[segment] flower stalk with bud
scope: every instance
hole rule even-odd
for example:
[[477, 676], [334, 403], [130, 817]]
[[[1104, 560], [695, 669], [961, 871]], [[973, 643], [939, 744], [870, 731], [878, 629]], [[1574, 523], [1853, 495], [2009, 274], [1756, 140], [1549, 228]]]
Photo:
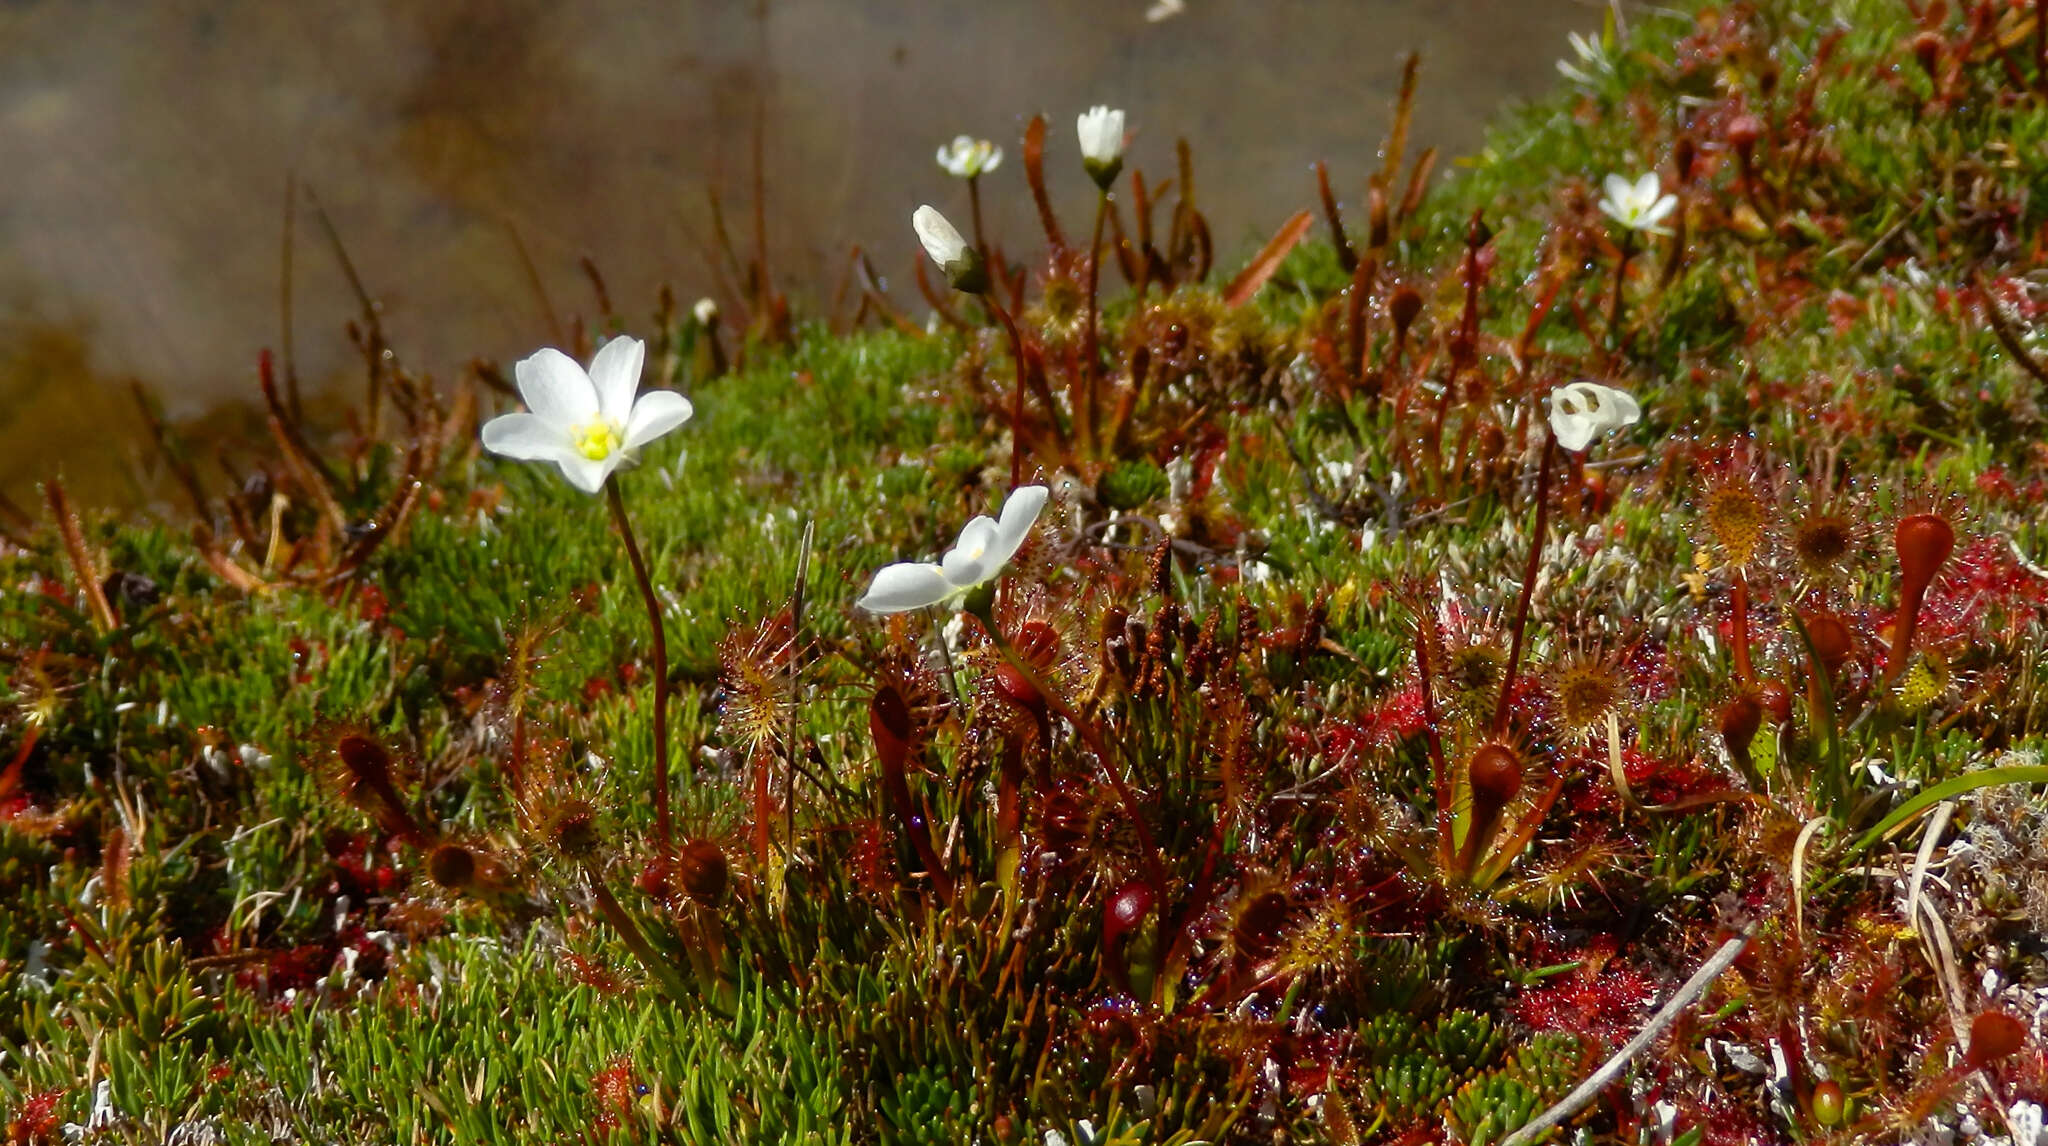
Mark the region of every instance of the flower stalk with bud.
[[[1023, 479], [1024, 419], [1024, 394], [1029, 373], [1021, 336], [1012, 317], [989, 288], [987, 262], [979, 248], [970, 247], [955, 227], [935, 208], [923, 204], [912, 215], [913, 226], [929, 258], [943, 270], [954, 289], [978, 296], [1004, 328], [1009, 342], [1016, 373], [1012, 399], [1012, 446], [1011, 485], [1017, 486]], [[1047, 401], [1047, 417], [1056, 421], [1057, 413]]]
[[1085, 314], [1078, 399], [1075, 403], [1076, 434], [1085, 451], [1095, 443], [1099, 362], [1098, 295], [1101, 244], [1112, 186], [1123, 165], [1125, 120], [1123, 111], [1099, 105], [1077, 117], [1077, 133], [1085, 170], [1098, 187], [1098, 200], [1089, 250]]

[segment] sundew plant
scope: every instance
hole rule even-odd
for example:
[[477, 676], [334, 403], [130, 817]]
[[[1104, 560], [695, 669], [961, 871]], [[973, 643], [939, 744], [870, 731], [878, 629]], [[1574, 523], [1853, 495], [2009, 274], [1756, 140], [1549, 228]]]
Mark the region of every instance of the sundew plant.
[[[1015, 138], [944, 143], [928, 183], [902, 189], [902, 248], [854, 256], [838, 307], [809, 316], [779, 295], [759, 255], [718, 302], [620, 309], [592, 265], [590, 314], [521, 362], [436, 380], [407, 369], [367, 294], [354, 327], [369, 384], [343, 427], [307, 421], [267, 353], [257, 370], [272, 440], [230, 451], [233, 481], [149, 406], [169, 509], [149, 520], [93, 514], [50, 480], [38, 512], [0, 505], [0, 1102], [9, 1143], [1607, 1143], [2048, 1143], [2048, 798], [2048, 7], [2035, 0], [1756, 0], [1649, 10], [1569, 45], [1558, 92], [1455, 161], [1410, 143], [1409, 109], [1445, 78], [1412, 64], [1378, 157], [1332, 156], [1255, 254], [1232, 250], [1200, 207], [1196, 140], [1173, 146], [1078, 92]], [[984, 195], [1030, 195], [1036, 229], [996, 235], [982, 221]], [[1052, 188], [1094, 189], [1087, 218], [1060, 218]], [[876, 266], [893, 259], [919, 297], [891, 297]]]

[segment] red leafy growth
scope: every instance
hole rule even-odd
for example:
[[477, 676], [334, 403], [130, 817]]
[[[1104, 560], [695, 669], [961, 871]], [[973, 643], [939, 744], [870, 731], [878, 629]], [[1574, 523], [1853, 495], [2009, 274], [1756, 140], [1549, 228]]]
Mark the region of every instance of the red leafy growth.
[[1579, 967], [1522, 996], [1512, 1007], [1516, 1017], [1537, 1031], [1559, 1031], [1595, 1039], [1613, 1047], [1622, 1043], [1639, 1029], [1642, 1016], [1655, 1000], [1655, 985], [1645, 972], [1616, 960], [1617, 942], [1612, 936], [1598, 936], [1576, 955]]
[[573, 979], [578, 983], [592, 988], [607, 996], [616, 996], [623, 992], [625, 985], [607, 966], [573, 952], [564, 954], [564, 963]]
[[1728, 786], [1719, 772], [1701, 767], [1696, 760], [1654, 757], [1632, 746], [1622, 750], [1623, 769], [1631, 787], [1642, 801], [1655, 805], [1671, 804], [1704, 794], [1723, 790]]
[[28, 1095], [7, 1122], [7, 1142], [12, 1146], [38, 1146], [59, 1141], [60, 1118], [58, 1109], [65, 1093], [61, 1088]]
[[593, 1122], [597, 1130], [606, 1134], [621, 1129], [633, 1113], [636, 1100], [647, 1089], [640, 1082], [630, 1059], [623, 1055], [611, 1060], [610, 1065], [592, 1077], [591, 1092], [597, 1107]]

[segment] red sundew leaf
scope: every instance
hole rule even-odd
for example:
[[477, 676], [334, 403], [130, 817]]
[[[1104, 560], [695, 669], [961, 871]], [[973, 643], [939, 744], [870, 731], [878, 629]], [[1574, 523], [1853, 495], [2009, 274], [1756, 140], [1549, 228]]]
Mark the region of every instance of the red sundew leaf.
[[1270, 278], [1284, 259], [1300, 241], [1311, 226], [1314, 216], [1305, 208], [1289, 218], [1274, 236], [1224, 289], [1223, 298], [1226, 306], [1235, 308], [1249, 301]]

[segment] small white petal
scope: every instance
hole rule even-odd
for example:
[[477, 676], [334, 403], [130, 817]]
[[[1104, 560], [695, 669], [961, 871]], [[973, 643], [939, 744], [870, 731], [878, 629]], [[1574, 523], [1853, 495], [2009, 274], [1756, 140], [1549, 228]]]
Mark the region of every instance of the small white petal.
[[605, 343], [594, 356], [588, 374], [597, 395], [600, 411], [607, 420], [623, 425], [632, 411], [644, 361], [644, 344], [636, 338], [618, 336]]
[[565, 428], [594, 420], [600, 409], [598, 395], [587, 373], [572, 359], [555, 348], [543, 348], [515, 364], [515, 376], [521, 396], [534, 414]]
[[1639, 210], [1655, 202], [1662, 192], [1661, 180], [1655, 171], [1644, 173], [1636, 182], [1632, 196], [1634, 203]]
[[1616, 173], [1609, 173], [1603, 182], [1603, 189], [1606, 195], [1601, 208], [1615, 214], [1621, 213], [1625, 205], [1633, 200], [1633, 188], [1627, 179]]
[[606, 480], [623, 460], [623, 454], [615, 452], [605, 459], [596, 461], [582, 457], [580, 454], [554, 459], [565, 477], [572, 486], [586, 493], [595, 494], [601, 491]]
[[900, 563], [888, 566], [877, 572], [867, 592], [855, 603], [857, 607], [874, 614], [891, 614], [911, 611], [940, 604], [956, 592], [935, 563]]
[[1084, 159], [1099, 164], [1112, 163], [1122, 157], [1124, 126], [1124, 112], [1098, 105], [1077, 117], [1077, 136]]
[[1655, 226], [1674, 211], [1678, 205], [1678, 201], [1675, 195], [1665, 194], [1654, 202], [1643, 215], [1643, 222], [1649, 226]]
[[971, 588], [982, 583], [999, 571], [1005, 558], [997, 558], [992, 552], [999, 540], [999, 527], [997, 521], [985, 515], [975, 517], [963, 528], [955, 545], [941, 558], [941, 567], [947, 580], [957, 589]]
[[632, 450], [651, 442], [687, 422], [693, 415], [693, 406], [683, 395], [669, 390], [653, 390], [641, 395], [633, 405], [625, 426], [622, 449]]
[[989, 554], [998, 566], [1007, 564], [1021, 546], [1041, 513], [1049, 497], [1049, 489], [1041, 485], [1019, 487], [1010, 493], [1001, 511], [997, 535], [991, 545]]
[[493, 418], [482, 427], [480, 436], [483, 447], [495, 454], [515, 459], [533, 461], [555, 461], [578, 455], [564, 427], [533, 413], [515, 412]]
[[930, 258], [941, 267], [949, 269], [965, 254], [967, 244], [956, 228], [939, 212], [928, 204], [920, 207], [912, 214], [913, 227]]

